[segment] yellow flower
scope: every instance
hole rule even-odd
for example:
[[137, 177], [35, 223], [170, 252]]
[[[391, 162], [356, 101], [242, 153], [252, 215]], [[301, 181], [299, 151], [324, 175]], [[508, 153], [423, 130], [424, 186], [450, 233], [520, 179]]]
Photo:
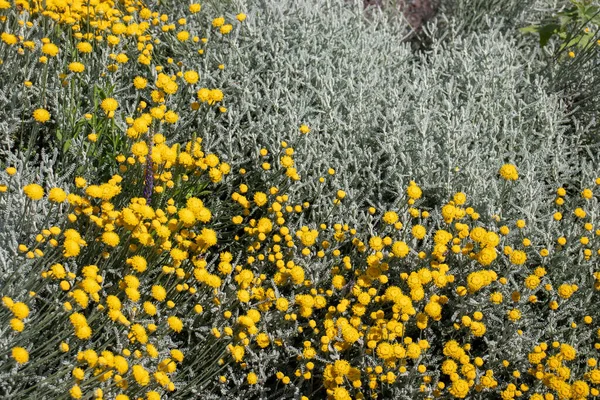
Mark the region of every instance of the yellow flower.
[[87, 181], [82, 177], [76, 177], [75, 179], [75, 183], [76, 187], [81, 188], [85, 187], [87, 183]]
[[77, 62], [71, 62], [68, 67], [70, 71], [76, 73], [80, 73], [84, 71], [85, 69], [85, 68], [84, 64]]
[[253, 385], [257, 383], [258, 382], [258, 378], [256, 374], [257, 373], [251, 372], [247, 374], [247, 382], [249, 385]]
[[147, 85], [147, 79], [146, 79], [142, 77], [138, 76], [134, 78], [133, 83], [135, 88], [139, 90], [144, 89]]
[[520, 319], [521, 319], [521, 311], [517, 309], [513, 309], [508, 312], [508, 319], [514, 322]]
[[398, 220], [399, 218], [397, 213], [393, 211], [387, 211], [389, 212], [385, 212], [382, 219], [385, 223], [390, 225], [395, 224]]
[[76, 328], [75, 333], [75, 334], [79, 339], [83, 340], [88, 339], [91, 337], [92, 333], [91, 328], [88, 326], [84, 326]]
[[518, 178], [518, 172], [516, 166], [512, 164], [505, 164], [500, 168], [499, 172], [500, 176], [504, 179], [508, 181], [509, 180], [516, 181]]
[[371, 248], [372, 249], [378, 251], [382, 250], [384, 248], [384, 244], [382, 239], [380, 237], [376, 236], [372, 237], [371, 237], [369, 241], [369, 245]]
[[561, 284], [558, 289], [558, 293], [561, 298], [566, 299], [570, 298], [573, 294], [575, 291], [573, 287], [573, 285], [568, 284], [564, 283], [566, 284]]
[[459, 398], [465, 398], [467, 395], [469, 391], [469, 386], [468, 382], [462, 379], [458, 379], [453, 381], [452, 385], [449, 391], [454, 397]]
[[117, 233], [110, 231], [109, 232], [105, 232], [103, 233], [101, 238], [102, 242], [111, 247], [115, 247], [120, 243], [120, 239]]
[[420, 239], [419, 240], [424, 238], [426, 234], [426, 229], [424, 226], [420, 225], [414, 225], [412, 229], [412, 234], [416, 239]]
[[183, 329], [183, 323], [179, 318], [175, 316], [170, 316], [167, 321], [170, 328], [174, 331], [178, 333]]
[[80, 42], [77, 46], [78, 51], [82, 53], [88, 53], [92, 52], [93, 48], [91, 44], [88, 42]]
[[540, 278], [536, 275], [529, 275], [525, 280], [525, 285], [527, 288], [532, 290], [537, 288], [540, 284], [541, 283]]
[[117, 109], [119, 105], [117, 101], [113, 98], [105, 98], [101, 103], [101, 107], [108, 116], [110, 112], [114, 112]]
[[189, 11], [193, 14], [197, 13], [201, 11], [201, 5], [196, 3], [194, 3], [189, 6]]
[[241, 22], [243, 22], [246, 18], [247, 17], [246, 14], [242, 13], [240, 13], [236, 15], [236, 19]]
[[225, 23], [225, 19], [223, 17], [220, 17], [213, 19], [212, 24], [213, 27], [218, 28], [216, 27], [220, 27]]
[[126, 263], [131, 266], [132, 269], [139, 273], [146, 271], [147, 267], [147, 262], [145, 258], [141, 256], [137, 255], [126, 260]]
[[56, 56], [59, 52], [59, 48], [54, 44], [52, 43], [47, 43], [42, 46], [42, 53], [52, 57]]
[[378, 357], [384, 360], [387, 360], [394, 357], [394, 352], [393, 347], [388, 343], [386, 342], [382, 342], [377, 345], [376, 351]]
[[154, 285], [151, 290], [152, 294], [152, 297], [158, 301], [164, 301], [166, 297], [166, 291], [162, 286], [158, 285]]
[[560, 345], [560, 353], [564, 358], [567, 361], [571, 361], [575, 359], [576, 355], [576, 350], [571, 346], [567, 344], [564, 343]]
[[243, 346], [232, 346], [230, 349], [232, 357], [238, 363], [242, 361], [245, 354], [245, 351]]
[[419, 186], [417, 186], [415, 182], [411, 181], [408, 187], [407, 188], [407, 194], [410, 199], [415, 200], [421, 198], [422, 194], [422, 191]]
[[69, 391], [71, 398], [76, 399], [80, 399], [82, 396], [82, 391], [78, 384], [71, 387], [71, 388]]
[[184, 358], [183, 352], [177, 349], [172, 349], [170, 352], [172, 358], [176, 360], [178, 362], [182, 362]]
[[333, 391], [333, 399], [336, 400], [351, 400], [352, 398], [346, 389], [342, 387], [336, 387]]
[[1, 40], [10, 46], [17, 44], [19, 42], [17, 36], [4, 32], [0, 35]]
[[42, 187], [40, 185], [36, 184], [29, 184], [24, 187], [23, 190], [26, 196], [33, 200], [40, 200], [44, 195], [44, 191]]
[[141, 386], [145, 386], [149, 384], [150, 382], [150, 375], [149, 373], [143, 366], [139, 365], [133, 365], [132, 367], [132, 371], [135, 381]]
[[208, 103], [212, 105], [213, 104], [217, 102], [219, 102], [223, 100], [223, 94], [221, 90], [217, 89], [212, 89], [209, 94], [209, 98]]
[[262, 192], [256, 192], [254, 195], [254, 201], [256, 204], [256, 205], [260, 207], [266, 204], [268, 199], [266, 194]]
[[40, 109], [36, 109], [33, 113], [33, 117], [36, 121], [40, 123], [44, 123], [46, 122], [50, 119], [51, 115], [48, 111], [42, 108], [38, 108]]
[[219, 30], [220, 33], [221, 31], [221, 34], [226, 35], [233, 29], [233, 25], [229, 24], [224, 24]]
[[164, 118], [165, 122], [169, 123], [170, 124], [175, 124], [177, 121], [179, 117], [178, 118], [178, 114], [171, 110], [170, 110], [165, 113]]
[[28, 362], [29, 360], [29, 354], [27, 350], [22, 347], [14, 347], [12, 350], [12, 356], [15, 361], [20, 364], [24, 364]]
[[339, 376], [346, 376], [349, 372], [351, 367], [348, 361], [341, 359], [343, 360], [336, 360], [333, 366], [333, 369], [335, 373]]
[[64, 249], [63, 253], [64, 257], [74, 257], [80, 254], [80, 247], [76, 240], [66, 239], [63, 245]]
[[194, 84], [198, 82], [199, 78], [199, 76], [197, 72], [195, 71], [186, 71], [184, 74], [184, 79], [187, 83], [192, 84]]
[[60, 203], [64, 201], [67, 197], [67, 196], [63, 189], [57, 187], [50, 189], [50, 190], [48, 194], [48, 198], [51, 202]]
[[402, 241], [396, 241], [392, 246], [392, 252], [396, 258], [397, 257], [403, 258], [407, 256], [410, 250], [408, 246]]
[[184, 42], [188, 40], [190, 35], [189, 32], [185, 31], [182, 31], [177, 34], [177, 40], [181, 42]]
[[29, 314], [30, 311], [28, 306], [25, 303], [19, 302], [12, 304], [11, 310], [16, 318], [20, 319], [21, 320], [26, 319]]
[[477, 261], [481, 264], [485, 266], [489, 265], [496, 259], [497, 255], [496, 250], [493, 248], [487, 247], [483, 249], [477, 254]]
[[13, 330], [17, 332], [22, 332], [24, 329], [24, 324], [20, 319], [16, 318], [12, 318], [10, 321], [10, 325]]
[[518, 250], [514, 250], [510, 255], [510, 259], [511, 263], [517, 265], [521, 265], [525, 263], [527, 259], [526, 253], [522, 251]]
[[256, 337], [256, 343], [257, 343], [259, 347], [264, 348], [268, 346], [269, 346], [270, 342], [269, 336], [265, 333], [259, 333]]

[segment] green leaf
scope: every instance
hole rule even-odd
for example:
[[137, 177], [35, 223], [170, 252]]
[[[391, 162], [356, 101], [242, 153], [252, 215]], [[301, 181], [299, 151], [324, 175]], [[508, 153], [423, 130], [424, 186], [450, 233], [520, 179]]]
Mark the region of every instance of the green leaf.
[[539, 29], [540, 41], [540, 46], [543, 47], [547, 44], [549, 40], [558, 30], [561, 26], [557, 24], [549, 24], [544, 26], [543, 26]]
[[594, 34], [590, 33], [586, 33], [581, 36], [580, 40], [577, 45], [578, 48], [586, 48], [590, 42], [594, 38]]
[[573, 38], [568, 42], [566, 43], [565, 47], [571, 47], [579, 43], [581, 39], [581, 37], [579, 36], [577, 36]]
[[531, 26], [524, 27], [519, 29], [520, 32], [523, 33], [538, 33], [539, 31], [539, 27], [535, 25], [529, 25]]

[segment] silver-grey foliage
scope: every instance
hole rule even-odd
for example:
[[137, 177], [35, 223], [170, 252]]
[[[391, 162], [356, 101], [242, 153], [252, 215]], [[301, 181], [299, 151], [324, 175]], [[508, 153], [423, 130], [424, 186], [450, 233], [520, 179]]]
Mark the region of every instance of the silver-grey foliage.
[[[240, 162], [240, 155], [255, 156], [263, 144], [276, 151], [282, 139], [297, 143], [299, 171], [317, 211], [333, 197], [310, 195], [321, 192], [317, 178], [333, 166], [338, 172], [326, 190], [332, 193], [339, 188], [349, 191], [357, 206], [372, 202], [378, 205], [391, 205], [409, 180], [416, 180], [439, 205], [454, 191], [463, 190], [478, 204], [498, 208], [506, 201], [493, 179], [502, 163], [515, 163], [525, 180], [515, 205], [535, 210], [538, 196], [575, 177], [587, 182], [598, 171], [595, 159], [577, 149], [578, 137], [565, 135], [565, 107], [558, 95], [551, 92], [547, 81], [538, 74], [544, 65], [536, 55], [536, 44], [513, 31], [507, 32], [504, 25], [488, 16], [483, 17], [488, 30], [465, 32], [454, 19], [439, 33], [433, 24], [427, 29], [432, 42], [429, 49], [415, 54], [404, 40], [402, 23], [390, 23], [384, 14], [372, 14], [370, 21], [362, 17], [361, 5], [348, 6], [338, 1], [284, 1], [245, 1], [249, 17], [240, 35], [226, 52], [209, 52], [208, 63], [225, 63], [225, 70], [213, 84], [224, 89], [229, 110], [225, 117], [201, 127], [201, 132], [210, 148], [227, 154], [234, 163]], [[299, 139], [298, 126], [304, 122], [313, 129], [305, 138]]]

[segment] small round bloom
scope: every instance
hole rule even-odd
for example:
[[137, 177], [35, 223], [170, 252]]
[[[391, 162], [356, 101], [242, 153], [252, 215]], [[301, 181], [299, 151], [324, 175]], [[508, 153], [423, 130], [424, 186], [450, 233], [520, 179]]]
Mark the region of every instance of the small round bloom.
[[37, 108], [33, 113], [33, 117], [36, 121], [40, 123], [44, 123], [50, 120], [51, 114], [46, 110], [42, 108]]
[[184, 30], [184, 31], [179, 32], [176, 37], [177, 37], [177, 40], [181, 42], [184, 42], [188, 40], [190, 36], [189, 32], [188, 32]]
[[385, 223], [390, 225], [395, 224], [398, 220], [399, 218], [397, 213], [393, 211], [389, 211], [384, 214], [383, 218], [382, 218]]
[[119, 244], [120, 240], [120, 239], [117, 233], [110, 231], [108, 232], [104, 232], [102, 235], [101, 239], [103, 243], [111, 247], [115, 247]]
[[416, 185], [416, 183], [411, 181], [409, 186], [406, 189], [408, 197], [413, 200], [416, 200], [422, 197], [422, 191], [420, 187]]
[[20, 364], [24, 364], [28, 362], [29, 360], [29, 354], [27, 350], [22, 347], [14, 347], [12, 350], [12, 356], [15, 361]]
[[60, 203], [64, 201], [67, 197], [67, 196], [63, 189], [56, 187], [49, 190], [48, 198], [51, 202]]
[[164, 301], [166, 297], [166, 291], [162, 286], [158, 285], [154, 285], [151, 290], [152, 294], [152, 297], [158, 301]]
[[175, 316], [170, 316], [167, 321], [170, 328], [174, 331], [178, 333], [183, 329], [183, 322], [179, 318]]
[[93, 49], [92, 45], [88, 42], [79, 42], [81, 43], [77, 44], [77, 50], [82, 53], [91, 53]]
[[82, 391], [78, 384], [71, 387], [71, 388], [69, 391], [71, 398], [75, 399], [79, 399], [83, 396]]
[[12, 311], [15, 317], [21, 320], [26, 319], [29, 314], [30, 311], [28, 306], [24, 303], [20, 302], [16, 302], [11, 308], [11, 312]]
[[76, 73], [80, 73], [84, 71], [85, 69], [85, 68], [84, 64], [77, 62], [71, 62], [68, 67], [71, 72]]
[[517, 249], [510, 254], [510, 259], [511, 263], [517, 265], [521, 265], [525, 263], [527, 259], [526, 253]]
[[426, 233], [426, 229], [424, 226], [420, 225], [414, 225], [411, 232], [413, 236], [417, 239], [422, 239], [425, 237]]
[[212, 26], [216, 28], [219, 27], [223, 26], [225, 22], [225, 20], [223, 17], [219, 17], [212, 20]]
[[305, 126], [304, 124], [299, 127], [299, 131], [303, 134], [306, 134], [310, 132], [310, 128], [306, 125]]
[[194, 71], [189, 70], [191, 71], [186, 71], [184, 74], [184, 79], [187, 83], [192, 84], [194, 84], [198, 82], [199, 78], [198, 72]]
[[3, 32], [0, 36], [1, 40], [5, 43], [10, 46], [17, 44], [19, 41], [16, 35], [11, 34], [9, 33]]
[[44, 195], [44, 191], [42, 187], [40, 185], [36, 184], [29, 184], [24, 187], [23, 190], [26, 196], [33, 200], [40, 200]]
[[135, 88], [139, 90], [144, 89], [147, 85], [147, 79], [146, 79], [142, 77], [138, 76], [134, 78], [133, 83]]
[[137, 255], [127, 259], [126, 263], [131, 266], [132, 269], [139, 273], [146, 271], [147, 267], [147, 262], [145, 258], [141, 256]]
[[12, 318], [10, 321], [10, 325], [13, 330], [17, 332], [22, 332], [24, 329], [25, 325], [20, 319], [16, 318]]
[[500, 176], [504, 179], [508, 181], [509, 180], [516, 181], [518, 178], [518, 172], [516, 166], [512, 164], [505, 164], [500, 168], [499, 172]]
[[508, 319], [514, 322], [520, 319], [521, 317], [521, 311], [517, 309], [513, 309], [508, 312]]
[[118, 107], [118, 101], [113, 98], [107, 98], [102, 101], [101, 106], [101, 107], [107, 115], [111, 112], [114, 112]]
[[174, 124], [177, 122], [178, 118], [178, 114], [171, 110], [170, 110], [165, 113], [164, 118], [165, 122], [169, 123], [170, 124]]
[[247, 382], [249, 385], [253, 385], [257, 383], [258, 381], [258, 377], [255, 372], [250, 372], [247, 376]]
[[59, 52], [59, 48], [54, 44], [52, 43], [47, 43], [42, 46], [42, 53], [52, 57], [56, 56]]

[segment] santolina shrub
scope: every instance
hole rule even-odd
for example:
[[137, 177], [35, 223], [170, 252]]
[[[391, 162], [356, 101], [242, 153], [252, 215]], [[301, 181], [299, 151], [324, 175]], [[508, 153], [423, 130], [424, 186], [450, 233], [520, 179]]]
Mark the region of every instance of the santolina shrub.
[[[423, 192], [415, 182], [409, 185], [400, 205], [393, 210], [364, 210], [371, 215], [368, 227], [353, 227], [341, 220], [332, 226], [302, 219], [311, 204], [298, 204], [279, 188], [295, 178], [283, 162], [268, 171], [258, 168], [250, 181], [238, 172], [224, 183], [241, 182], [231, 197], [222, 196], [221, 174], [230, 168], [215, 155], [203, 153], [199, 138], [172, 151], [155, 136], [151, 154], [165, 155], [161, 161], [129, 153], [128, 170], [97, 186], [78, 177], [73, 193], [31, 184], [22, 189], [30, 200], [62, 203], [71, 210], [66, 220], [42, 230], [34, 242], [20, 244], [18, 262], [32, 266], [24, 284], [17, 274], [5, 281], [2, 318], [11, 331], [5, 345], [6, 394], [25, 398], [42, 389], [67, 387], [73, 399], [92, 392], [97, 397], [187, 397], [196, 394], [219, 396], [294, 397], [360, 398], [380, 395], [419, 398], [449, 396], [457, 398], [530, 395], [581, 398], [598, 395], [595, 352], [599, 345], [598, 314], [588, 303], [596, 298], [600, 275], [593, 267], [600, 250], [593, 224], [597, 199], [590, 187], [571, 199], [561, 187], [555, 200], [556, 212], [546, 221], [557, 237], [553, 243], [534, 243], [526, 237], [531, 228], [525, 220], [505, 221], [498, 216], [482, 216], [469, 206], [466, 194], [458, 192], [439, 211], [441, 220], [419, 207]], [[171, 174], [177, 186], [158, 182], [148, 199], [130, 195], [147, 162], [157, 174]], [[502, 166], [497, 179], [519, 179], [515, 165]], [[330, 207], [344, 208], [345, 193], [340, 190]], [[288, 165], [293, 161], [288, 143], [279, 152]], [[54, 371], [40, 383], [32, 371]], [[280, 187], [268, 183], [275, 178], [283, 179]], [[209, 188], [211, 194], [201, 194], [199, 187]], [[587, 264], [590, 272], [580, 273]]]
[[[2, 38], [4, 69], [22, 63], [42, 75], [30, 75], [28, 100], [6, 113], [24, 125], [8, 132], [7, 160], [16, 160], [0, 174], [0, 201], [11, 226], [27, 226], [19, 237], [3, 233], [19, 242], [2, 255], [0, 365], [0, 393], [7, 398], [159, 399], [164, 398], [482, 398], [585, 399], [599, 395], [600, 377], [596, 356], [600, 345], [599, 312], [594, 306], [600, 288], [598, 211], [598, 179], [578, 189], [558, 187], [521, 213], [510, 202], [532, 188], [534, 166], [521, 167], [521, 158], [494, 161], [496, 167], [480, 171], [502, 201], [482, 210], [473, 205], [469, 191], [453, 191], [446, 196], [425, 191], [419, 176], [407, 182], [386, 206], [364, 205], [353, 182], [343, 186], [345, 168], [314, 171], [301, 158], [319, 138], [315, 120], [306, 115], [276, 141], [257, 141], [257, 151], [233, 151], [225, 157], [206, 148], [203, 132], [231, 113], [227, 91], [213, 80], [228, 67], [220, 62], [203, 71], [194, 68], [197, 56], [229, 46], [245, 34], [246, 14], [205, 17], [198, 3], [183, 9], [163, 4], [119, 3], [7, 3], [0, 0], [6, 31]], [[59, 184], [50, 173], [32, 177], [24, 159], [38, 148], [53, 149], [60, 174], [78, 173]], [[67, 164], [81, 157], [74, 169]], [[21, 136], [25, 128], [33, 139]]]

